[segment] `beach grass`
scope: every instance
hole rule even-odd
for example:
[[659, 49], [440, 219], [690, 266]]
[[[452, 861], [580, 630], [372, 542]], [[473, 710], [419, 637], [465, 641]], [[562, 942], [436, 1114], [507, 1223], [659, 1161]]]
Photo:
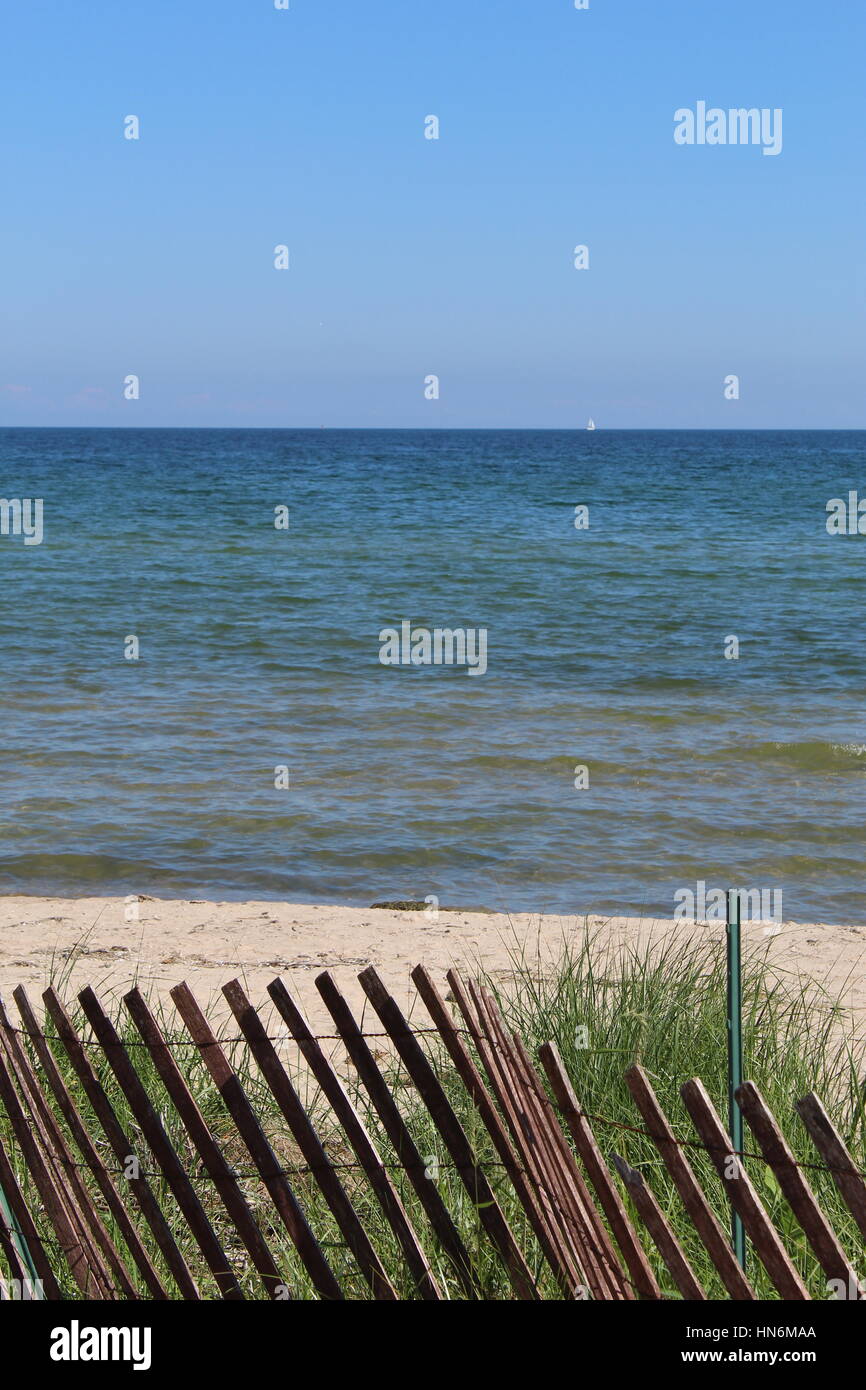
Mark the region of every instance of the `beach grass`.
[[[724, 1289], [670, 1182], [624, 1083], [624, 1071], [637, 1061], [645, 1068], [678, 1136], [696, 1140], [678, 1090], [691, 1077], [700, 1076], [722, 1117], [726, 1116], [726, 1007], [723, 940], [673, 938], [666, 945], [612, 950], [599, 927], [570, 940], [550, 959], [515, 946], [511, 971], [480, 979], [495, 994], [510, 1026], [521, 1034], [532, 1053], [541, 1042], [555, 1041], [604, 1153], [619, 1152], [651, 1185], [709, 1297], [725, 1297]], [[821, 1097], [862, 1169], [866, 1164], [866, 1128], [859, 1043], [837, 998], [769, 966], [760, 950], [747, 955], [744, 965], [745, 1076], [756, 1083], [777, 1117], [798, 1160], [821, 1164], [793, 1110], [795, 1100], [813, 1089]], [[187, 1084], [240, 1180], [293, 1298], [312, 1298], [316, 1293], [195, 1046], [188, 1042], [173, 1013], [154, 1000], [152, 1006]], [[368, 1299], [371, 1294], [250, 1053], [227, 1025], [223, 1044], [348, 1299]], [[508, 1278], [482, 1231], [478, 1208], [447, 1158], [441, 1138], [398, 1060], [383, 1043], [376, 1042], [377, 1058], [477, 1268], [477, 1296], [492, 1301], [511, 1297]], [[287, 1039], [278, 1049], [400, 1297], [414, 1296], [396, 1241], [323, 1099]], [[194, 1178], [194, 1186], [248, 1298], [264, 1297], [261, 1285], [134, 1028], [117, 1000], [112, 1014], [172, 1143]], [[482, 1123], [436, 1037], [422, 1039], [533, 1271], [543, 1299], [560, 1296]], [[87, 1052], [138, 1155], [204, 1297], [219, 1297], [215, 1283], [99, 1048]], [[446, 1297], [464, 1296], [353, 1070], [344, 1070], [344, 1081], [384, 1157]], [[814, 1298], [828, 1298], [826, 1281], [765, 1163], [748, 1157], [745, 1166]], [[853, 1255], [863, 1242], [829, 1174], [810, 1168], [807, 1177], [845, 1248]], [[690, 1147], [688, 1156], [723, 1225], [729, 1218], [721, 1185], [705, 1151]], [[58, 1042], [53, 1052], [93, 1134], [101, 1133]], [[748, 1273], [760, 1298], [777, 1296], [756, 1257], [749, 1255]], [[679, 1297], [648, 1238], [647, 1247], [664, 1294]], [[19, 1156], [15, 1170], [34, 1211], [39, 1209], [38, 1196]], [[157, 1246], [139, 1221], [150, 1255], [169, 1288], [173, 1288]], [[6, 1115], [0, 1115], [0, 1134], [12, 1155], [18, 1152]], [[79, 1296], [67, 1269], [61, 1268], [61, 1284], [71, 1299]], [[121, 1249], [121, 1237], [99, 1197], [96, 1202]], [[83, 1016], [71, 1010], [82, 1037], [92, 1036]], [[116, 1170], [116, 1158], [102, 1145], [106, 1164]], [[121, 1174], [114, 1175], [123, 1196], [130, 1197]], [[746, 1150], [758, 1150], [747, 1129]], [[40, 1227], [53, 1238], [43, 1216]]]
[[[548, 1039], [556, 1042], [582, 1107], [590, 1116], [602, 1151], [620, 1153], [651, 1185], [709, 1296], [725, 1297], [720, 1281], [684, 1211], [652, 1141], [642, 1132], [643, 1123], [623, 1078], [628, 1067], [638, 1062], [646, 1071], [678, 1138], [698, 1141], [679, 1094], [685, 1080], [700, 1077], [722, 1119], [727, 1123], [727, 1016], [724, 931], [645, 947], [606, 949], [601, 928], [563, 945], [553, 966], [515, 946], [512, 976], [494, 991], [511, 1027], [521, 1033], [531, 1051]], [[805, 1170], [808, 1180], [849, 1254], [862, 1250], [862, 1236], [794, 1110], [795, 1101], [813, 1090], [823, 1101], [861, 1169], [866, 1168], [866, 1126], [862, 1074], [863, 1046], [837, 993], [771, 964], [760, 946], [746, 954], [743, 969], [744, 1077], [755, 1083], [778, 1120], [798, 1161], [819, 1166]], [[829, 1297], [825, 1279], [767, 1164], [747, 1157], [745, 1167], [814, 1298]], [[698, 1147], [688, 1147], [688, 1157], [724, 1226], [729, 1224], [728, 1206], [710, 1157]], [[759, 1297], [777, 1297], [761, 1264], [752, 1255], [747, 1270]], [[654, 1262], [661, 1286], [673, 1295], [669, 1277], [659, 1261]], [[759, 1148], [746, 1125], [745, 1152], [758, 1154]]]

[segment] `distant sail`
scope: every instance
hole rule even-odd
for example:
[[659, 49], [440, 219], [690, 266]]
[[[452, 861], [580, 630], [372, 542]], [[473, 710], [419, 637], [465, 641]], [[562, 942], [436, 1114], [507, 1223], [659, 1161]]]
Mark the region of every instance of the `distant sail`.
[[590, 418], [587, 426], [587, 430], [595, 430], [596, 426], [592, 418]]

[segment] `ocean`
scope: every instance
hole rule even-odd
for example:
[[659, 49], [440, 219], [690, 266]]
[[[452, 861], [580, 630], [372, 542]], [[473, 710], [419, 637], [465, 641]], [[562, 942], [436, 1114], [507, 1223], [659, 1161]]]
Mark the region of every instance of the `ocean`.
[[[671, 916], [677, 892], [699, 884], [782, 891], [786, 920], [864, 922], [865, 663], [857, 624], [863, 615], [866, 535], [829, 535], [826, 503], [864, 485], [864, 432], [97, 429], [0, 430], [0, 490], [4, 499], [43, 499], [42, 543], [0, 535], [0, 892], [56, 895], [131, 894], [353, 903], [434, 897], [444, 906], [578, 913]], [[382, 664], [383, 630], [421, 631], [484, 633], [485, 664]]]

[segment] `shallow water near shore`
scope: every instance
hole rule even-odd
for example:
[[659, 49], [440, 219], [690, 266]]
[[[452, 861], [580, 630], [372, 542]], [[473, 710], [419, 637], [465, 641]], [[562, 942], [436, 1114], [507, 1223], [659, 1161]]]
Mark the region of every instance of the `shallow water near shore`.
[[[403, 897], [501, 909], [671, 915], [677, 890], [704, 883], [782, 890], [786, 919], [846, 922], [866, 920], [863, 810], [866, 734], [861, 640], [866, 536], [829, 536], [825, 505], [861, 482], [866, 432], [0, 430], [2, 496], [44, 498], [44, 541], [0, 536], [2, 756], [0, 892], [188, 896], [366, 903]], [[472, 677], [465, 666], [382, 666], [379, 632], [407, 620], [417, 627], [487, 629], [487, 671]], [[126, 635], [139, 636], [140, 660], [123, 660]], [[290, 507], [289, 531], [274, 529], [274, 507]], [[589, 529], [574, 529], [576, 505], [590, 507]], [[289, 790], [274, 789], [275, 766], [289, 767]], [[739, 637], [739, 661], [723, 657], [728, 636]], [[588, 767], [589, 788], [574, 788], [575, 766]]]

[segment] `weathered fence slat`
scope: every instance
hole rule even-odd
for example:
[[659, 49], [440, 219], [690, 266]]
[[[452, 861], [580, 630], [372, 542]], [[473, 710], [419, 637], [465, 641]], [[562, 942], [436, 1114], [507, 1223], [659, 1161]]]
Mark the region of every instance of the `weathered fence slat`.
[[[115, 1294], [135, 1299], [136, 1290], [86, 1187], [59, 1123], [40, 1086], [28, 1056], [0, 1000], [0, 1029], [3, 1033], [9, 1062], [18, 1076], [19, 1088], [26, 1101], [45, 1157], [51, 1165], [58, 1189], [63, 1195], [69, 1215], [80, 1234], [86, 1257], [103, 1298], [113, 1298]], [[113, 1278], [120, 1286], [115, 1288]]]
[[158, 1164], [224, 1299], [243, 1299], [243, 1293], [220, 1242], [182, 1165], [113, 1025], [90, 987], [86, 987], [78, 996], [82, 1008], [102, 1047], [111, 1068], [152, 1153]]
[[482, 1167], [478, 1163], [464, 1131], [429, 1061], [396, 1002], [387, 991], [372, 965], [361, 972], [358, 978], [406, 1067], [441, 1136], [492, 1243], [501, 1256], [515, 1291], [522, 1300], [538, 1298], [536, 1285], [525, 1259], [516, 1242]]
[[94, 1277], [80, 1229], [64, 1200], [62, 1183], [58, 1186], [20, 1103], [11, 1074], [6, 1065], [5, 1049], [0, 1047], [0, 1096], [26, 1164], [67, 1261], [72, 1276], [85, 1298], [101, 1298], [103, 1293]]
[[233, 1120], [315, 1287], [324, 1299], [343, 1300], [343, 1292], [310, 1227], [292, 1188], [241, 1084], [218, 1042], [187, 984], [183, 982], [172, 989], [170, 994]]
[[79, 1206], [72, 1179], [77, 1176], [72, 1166], [72, 1157], [65, 1148], [63, 1137], [55, 1134], [56, 1122], [34, 1077], [29, 1061], [9, 1020], [4, 1004], [0, 1000], [0, 1058], [4, 1058], [12, 1083], [17, 1089], [20, 1112], [29, 1129], [31, 1139], [39, 1154], [59, 1208], [63, 1213], [72, 1242], [77, 1246], [76, 1260], [80, 1259], [79, 1270], [86, 1280], [82, 1286], [79, 1276], [73, 1275], [86, 1296], [100, 1300], [110, 1298], [112, 1293], [111, 1277]]
[[279, 1297], [284, 1283], [280, 1272], [235, 1176], [207, 1125], [166, 1043], [161, 1030], [137, 987], [125, 995], [123, 1001], [149, 1051], [150, 1056], [196, 1150], [220, 1198], [270, 1297]]
[[588, 1121], [583, 1114], [555, 1043], [549, 1041], [538, 1050], [558, 1104], [564, 1115], [579, 1153], [619, 1246], [639, 1297], [652, 1300], [660, 1299], [662, 1294], [645, 1252], [625, 1209]]
[[223, 993], [274, 1097], [349, 1248], [352, 1252], [376, 1299], [391, 1301], [396, 1300], [396, 1292], [331, 1163], [318, 1135], [259, 1018], [238, 981], [234, 980], [223, 986]]
[[518, 1160], [504, 1124], [465, 1045], [460, 1037], [444, 1002], [426, 968], [419, 965], [412, 973], [412, 978], [443, 1040], [456, 1069], [478, 1110], [529, 1220], [541, 1248], [562, 1292], [573, 1296], [576, 1287], [584, 1282], [581, 1269], [562, 1245], [558, 1230], [550, 1224]]
[[729, 1242], [699, 1185], [685, 1152], [678, 1143], [671, 1126], [642, 1067], [636, 1063], [625, 1074], [626, 1083], [687, 1212], [731, 1298], [737, 1301], [754, 1300], [754, 1291], [737, 1261]]
[[487, 1016], [496, 1025], [503, 1050], [524, 1102], [533, 1137], [538, 1136], [538, 1147], [548, 1179], [558, 1196], [557, 1206], [567, 1223], [576, 1222], [580, 1241], [576, 1247], [615, 1297], [633, 1299], [633, 1293], [623, 1274], [611, 1242], [598, 1215], [551, 1103], [522, 1040], [516, 1033], [511, 1033], [510, 1041], [498, 1010], [491, 996], [485, 991], [481, 991], [487, 1010]]
[[411, 1276], [421, 1297], [427, 1300], [441, 1300], [442, 1295], [422, 1245], [412, 1226], [399, 1195], [365, 1126], [339, 1077], [314, 1036], [301, 1009], [289, 993], [283, 981], [277, 977], [268, 987], [268, 992], [278, 1012], [289, 1028], [300, 1050], [341, 1125], [368, 1179], [381, 1208], [401, 1248]]
[[598, 1298], [631, 1299], [635, 1296], [624, 1277], [612, 1245], [562, 1131], [527, 1054], [511, 1044], [492, 995], [470, 982], [469, 989], [478, 1023], [488, 1043], [486, 1055], [498, 1078], [498, 1094], [503, 1102], [508, 1097], [508, 1114], [513, 1136], [534, 1176], [537, 1188], [547, 1197], [552, 1218], [568, 1238], [569, 1246], [582, 1270], [580, 1283]]
[[635, 1296], [624, 1275], [610, 1239], [599, 1216], [547, 1095], [522, 1040], [516, 1033], [512, 1033], [510, 1043], [500, 1014], [490, 993], [480, 988], [476, 992], [486, 1010], [485, 1016], [494, 1028], [519, 1092], [524, 1096], [531, 1134], [540, 1136], [540, 1148], [545, 1156], [545, 1163], [559, 1196], [559, 1205], [576, 1218], [580, 1232], [580, 1249], [610, 1291], [607, 1296], [631, 1300]]
[[736, 1098], [765, 1158], [775, 1174], [782, 1192], [804, 1232], [827, 1278], [842, 1280], [847, 1288], [857, 1286], [857, 1275], [840, 1244], [832, 1227], [822, 1211], [802, 1170], [797, 1164], [776, 1120], [754, 1083], [746, 1082], [737, 1091]]
[[[468, 990], [478, 1021], [469, 1025], [483, 1050], [484, 1062], [507, 1116], [512, 1134], [556, 1223], [567, 1235], [571, 1247], [586, 1261], [589, 1287], [598, 1298], [632, 1300], [635, 1295], [623, 1272], [612, 1243], [552, 1108], [548, 1105], [545, 1111], [551, 1118], [551, 1127], [566, 1166], [565, 1180], [559, 1170], [552, 1172], [548, 1145], [539, 1150], [526, 1107], [526, 1088], [511, 1052], [499, 1014], [488, 994], [470, 980]], [[471, 1018], [471, 1011], [467, 1009], [464, 1017]]]
[[[59, 1300], [63, 1297], [42, 1240], [19, 1185], [1, 1138], [0, 1140], [0, 1184], [12, 1215], [28, 1248], [32, 1261], [47, 1297], [52, 1300]], [[10, 1240], [14, 1234], [9, 1226]], [[0, 1212], [0, 1220], [6, 1221]]]
[[612, 1160], [680, 1293], [686, 1301], [705, 1301], [706, 1295], [655, 1196], [640, 1172], [629, 1165], [621, 1156], [614, 1152]]
[[426, 1175], [427, 1165], [416, 1146], [402, 1116], [348, 1005], [328, 972], [323, 972], [314, 980], [318, 989], [405, 1173], [423, 1208], [441, 1248], [449, 1258], [457, 1278], [470, 1299], [477, 1296], [476, 1278], [469, 1254], [435, 1184]]
[[129, 1162], [138, 1158], [135, 1147], [124, 1131], [111, 1104], [86, 1055], [84, 1048], [58, 995], [50, 986], [43, 994], [43, 1000], [78, 1078], [107, 1138], [116, 1159], [127, 1178], [132, 1193], [163, 1255], [180, 1292], [186, 1300], [198, 1300], [201, 1295], [151, 1188], [138, 1163]]
[[[506, 1116], [512, 1139], [533, 1182], [548, 1228], [562, 1251], [571, 1273], [573, 1296], [590, 1287], [596, 1296], [607, 1296], [605, 1281], [594, 1259], [571, 1192], [554, 1162], [537, 1116], [531, 1116], [532, 1100], [519, 1066], [488, 997], [470, 981], [467, 994], [459, 996], [465, 1008], [464, 1021], [471, 1019], [471, 1033], [483, 1049], [481, 1055], [491, 1083]], [[578, 1240], [573, 1239], [575, 1223], [579, 1233]]]
[[119, 1193], [78, 1111], [40, 1027], [23, 986], [18, 986], [13, 993], [24, 1028], [30, 1038], [48, 1085], [66, 1122], [79, 1153], [90, 1171], [123, 1237], [130, 1254], [140, 1273], [151, 1296], [156, 1300], [165, 1300], [167, 1294], [134, 1225], [128, 1215]]
[[[517, 1118], [514, 1102], [514, 1088], [503, 1082], [504, 1071], [489, 1046], [476, 1011], [458, 972], [451, 970], [447, 976], [452, 992], [505, 1120], [502, 1130], [504, 1144], [512, 1143], [516, 1148], [517, 1162], [523, 1164], [513, 1179], [518, 1192], [523, 1188], [526, 1194], [524, 1204], [542, 1249], [563, 1290], [572, 1296], [584, 1281], [583, 1271], [566, 1232], [563, 1228], [554, 1193], [550, 1192], [537, 1158]], [[457, 1044], [463, 1045], [455, 1028], [454, 1035]], [[494, 1110], [493, 1114], [498, 1122], [498, 1113]]]
[[847, 1205], [862, 1235], [866, 1238], [866, 1185], [841, 1137], [831, 1121], [818, 1097], [811, 1093], [796, 1103], [796, 1109], [808, 1131], [819, 1153], [829, 1167], [836, 1185]]
[[[700, 1138], [707, 1148], [733, 1207], [738, 1213], [758, 1255], [783, 1299], [806, 1300], [809, 1294], [772, 1223], [746, 1171], [740, 1156], [731, 1150], [731, 1142], [702, 1082], [695, 1078], [681, 1086], [682, 1098]], [[729, 1163], [734, 1172], [729, 1176]]]

